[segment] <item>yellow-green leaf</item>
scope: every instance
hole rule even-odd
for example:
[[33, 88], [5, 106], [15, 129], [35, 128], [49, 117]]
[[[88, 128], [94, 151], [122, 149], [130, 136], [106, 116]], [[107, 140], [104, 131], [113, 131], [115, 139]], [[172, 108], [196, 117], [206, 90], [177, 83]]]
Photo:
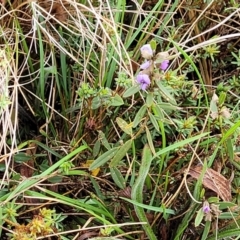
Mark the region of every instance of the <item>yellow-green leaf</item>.
[[127, 134], [130, 135], [132, 135], [132, 131], [133, 123], [131, 122], [132, 123], [127, 123], [126, 121], [119, 117], [117, 117], [116, 121], [118, 125], [121, 129], [123, 131]]

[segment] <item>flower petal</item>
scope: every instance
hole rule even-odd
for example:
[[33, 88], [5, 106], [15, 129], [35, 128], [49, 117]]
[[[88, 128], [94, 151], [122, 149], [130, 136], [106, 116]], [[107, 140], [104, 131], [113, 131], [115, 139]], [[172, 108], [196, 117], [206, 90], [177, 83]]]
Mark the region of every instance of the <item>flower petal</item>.
[[136, 80], [140, 85], [140, 86], [142, 90], [146, 90], [146, 89], [150, 84], [151, 82], [149, 76], [146, 74], [141, 74], [141, 73], [137, 75]]
[[150, 61], [148, 61], [144, 62], [144, 63], [140, 65], [140, 69], [143, 69], [144, 70], [150, 67]]
[[142, 74], [138, 74], [136, 78], [136, 80], [140, 85], [142, 82]]
[[142, 90], [147, 90], [145, 89], [149, 86], [146, 84], [142, 84], [141, 87]]
[[160, 69], [164, 71], [168, 68], [169, 64], [169, 60], [165, 60], [161, 63], [160, 68]]
[[147, 45], [143, 45], [140, 49], [142, 57], [146, 59], [151, 59], [153, 56], [153, 51], [150, 45], [151, 44], [145, 44]]
[[149, 76], [146, 74], [141, 74], [143, 75], [144, 83], [148, 84], [149, 85], [151, 81], [150, 80]]

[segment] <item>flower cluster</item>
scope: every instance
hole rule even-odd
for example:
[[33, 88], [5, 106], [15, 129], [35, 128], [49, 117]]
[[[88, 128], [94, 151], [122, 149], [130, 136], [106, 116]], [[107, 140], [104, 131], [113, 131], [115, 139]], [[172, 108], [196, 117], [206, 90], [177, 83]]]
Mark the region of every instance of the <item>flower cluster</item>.
[[[145, 91], [150, 85], [151, 83], [150, 76], [152, 75], [153, 71], [156, 66], [155, 60], [159, 60], [155, 58], [160, 54], [158, 54], [155, 56], [155, 52], [152, 48], [150, 44], [144, 44], [140, 49], [142, 57], [145, 59], [145, 62], [139, 66], [142, 71], [137, 75], [136, 80], [139, 85], [140, 85], [141, 89]], [[159, 65], [157, 66], [160, 70], [164, 71], [168, 68], [169, 64], [169, 60], [163, 58]]]

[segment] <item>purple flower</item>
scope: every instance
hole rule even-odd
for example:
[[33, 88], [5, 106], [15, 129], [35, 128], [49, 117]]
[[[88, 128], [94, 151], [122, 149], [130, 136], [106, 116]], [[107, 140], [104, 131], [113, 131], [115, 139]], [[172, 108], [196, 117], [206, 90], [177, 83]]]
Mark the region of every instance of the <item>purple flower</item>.
[[137, 75], [136, 80], [140, 85], [140, 86], [142, 90], [146, 90], [146, 89], [150, 84], [150, 79], [148, 75], [146, 74], [141, 74], [141, 73]]
[[164, 71], [168, 68], [169, 64], [169, 60], [164, 60], [160, 65], [160, 69]]
[[211, 210], [208, 202], [206, 201], [205, 200], [203, 206], [202, 210], [204, 214], [207, 214], [211, 212]]
[[150, 45], [151, 44], [147, 44], [143, 45], [140, 49], [141, 53], [143, 58], [147, 59], [151, 59], [153, 56], [153, 51]]
[[211, 210], [209, 206], [204, 206], [202, 209], [205, 214], [209, 213]]
[[150, 61], [148, 61], [144, 62], [144, 63], [140, 65], [140, 69], [143, 69], [144, 70], [150, 67]]

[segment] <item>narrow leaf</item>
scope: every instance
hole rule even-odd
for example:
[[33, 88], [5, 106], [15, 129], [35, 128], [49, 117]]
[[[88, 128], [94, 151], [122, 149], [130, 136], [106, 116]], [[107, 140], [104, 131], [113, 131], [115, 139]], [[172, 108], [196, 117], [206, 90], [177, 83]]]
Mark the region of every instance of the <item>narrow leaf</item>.
[[111, 175], [115, 183], [119, 188], [124, 189], [126, 187], [125, 184], [125, 180], [122, 175], [120, 171], [117, 168], [113, 167], [111, 168], [110, 169]]
[[109, 150], [103, 154], [94, 161], [89, 168], [90, 172], [91, 171], [95, 169], [100, 167], [112, 158], [113, 158], [116, 153], [118, 149], [119, 148], [113, 148]]
[[221, 91], [223, 92], [220, 93], [219, 100], [219, 106], [222, 106], [224, 104], [226, 97], [226, 92]]
[[158, 106], [162, 109], [166, 111], [170, 111], [173, 110], [173, 111], [177, 110], [181, 110], [181, 108], [177, 106], [170, 104], [172, 103], [164, 102], [160, 102], [162, 103], [158, 103], [158, 105], [156, 106]]
[[110, 167], [116, 167], [118, 164], [126, 154], [127, 152], [130, 148], [132, 144], [132, 139], [130, 139], [121, 146], [116, 153], [110, 164]]
[[127, 199], [129, 198], [120, 197], [120, 198], [125, 200], [126, 201], [131, 203], [142, 208], [156, 212], [164, 212], [170, 214], [175, 214], [175, 211], [171, 209], [167, 209], [162, 207], [157, 207], [144, 204], [137, 202], [138, 201]]
[[151, 150], [154, 156], [156, 154], [152, 139], [151, 134], [148, 128], [146, 127], [145, 126], [147, 137], [148, 143]]
[[149, 112], [148, 115], [149, 113], [150, 120], [154, 127], [158, 132], [160, 132], [158, 123], [154, 115]]
[[123, 131], [127, 134], [131, 136], [132, 134], [132, 129], [133, 123], [131, 122], [132, 123], [127, 123], [126, 121], [119, 117], [117, 117], [116, 121], [118, 125], [121, 129]]
[[[143, 190], [146, 178], [150, 168], [152, 160], [153, 160], [152, 156], [151, 151], [148, 145], [146, 144], [143, 149], [142, 162], [140, 166], [139, 173], [139, 174], [132, 188], [131, 196], [133, 200], [134, 200], [140, 204], [143, 204]], [[138, 204], [134, 203], [134, 208], [139, 221], [145, 222], [148, 224], [144, 225], [143, 226], [143, 230], [144, 229], [149, 239], [153, 240], [157, 240], [157, 239], [149, 222], [141, 205], [141, 208]]]
[[123, 97], [123, 98], [127, 98], [127, 97], [131, 96], [140, 91], [140, 85], [135, 85], [131, 87], [124, 92]]
[[154, 100], [153, 94], [154, 93], [150, 92], [147, 94], [146, 103], [147, 107], [151, 107], [153, 103], [153, 98]]
[[100, 149], [100, 140], [98, 139], [94, 145], [93, 150], [93, 157], [96, 158], [94, 157], [98, 156]]
[[210, 232], [211, 222], [209, 221], [208, 220], [205, 224], [205, 226], [202, 236], [201, 240], [206, 240], [208, 238], [209, 230]]
[[156, 81], [157, 85], [158, 85], [159, 89], [163, 95], [164, 98], [170, 103], [174, 105], [178, 105], [177, 104], [174, 98], [170, 93], [166, 87], [160, 82], [162, 81]]
[[105, 134], [101, 131], [98, 131], [98, 138], [100, 142], [101, 140], [101, 142], [106, 149], [109, 150], [111, 149], [111, 147], [106, 137], [105, 138]]
[[198, 227], [201, 223], [203, 219], [204, 215], [204, 213], [202, 209], [202, 208], [198, 210], [195, 220], [195, 227]]
[[139, 110], [136, 115], [133, 122], [133, 128], [137, 127], [138, 125], [142, 120], [146, 112], [147, 108], [146, 104], [145, 106], [144, 104]]
[[162, 149], [156, 153], [156, 156], [159, 156], [170, 151], [183, 146], [187, 144], [197, 140], [209, 134], [208, 132], [204, 133], [203, 133], [199, 135], [186, 139], [179, 142], [177, 142], [169, 146]]
[[150, 47], [151, 45], [152, 50], [156, 51], [157, 45], [156, 41], [152, 39], [150, 42]]

